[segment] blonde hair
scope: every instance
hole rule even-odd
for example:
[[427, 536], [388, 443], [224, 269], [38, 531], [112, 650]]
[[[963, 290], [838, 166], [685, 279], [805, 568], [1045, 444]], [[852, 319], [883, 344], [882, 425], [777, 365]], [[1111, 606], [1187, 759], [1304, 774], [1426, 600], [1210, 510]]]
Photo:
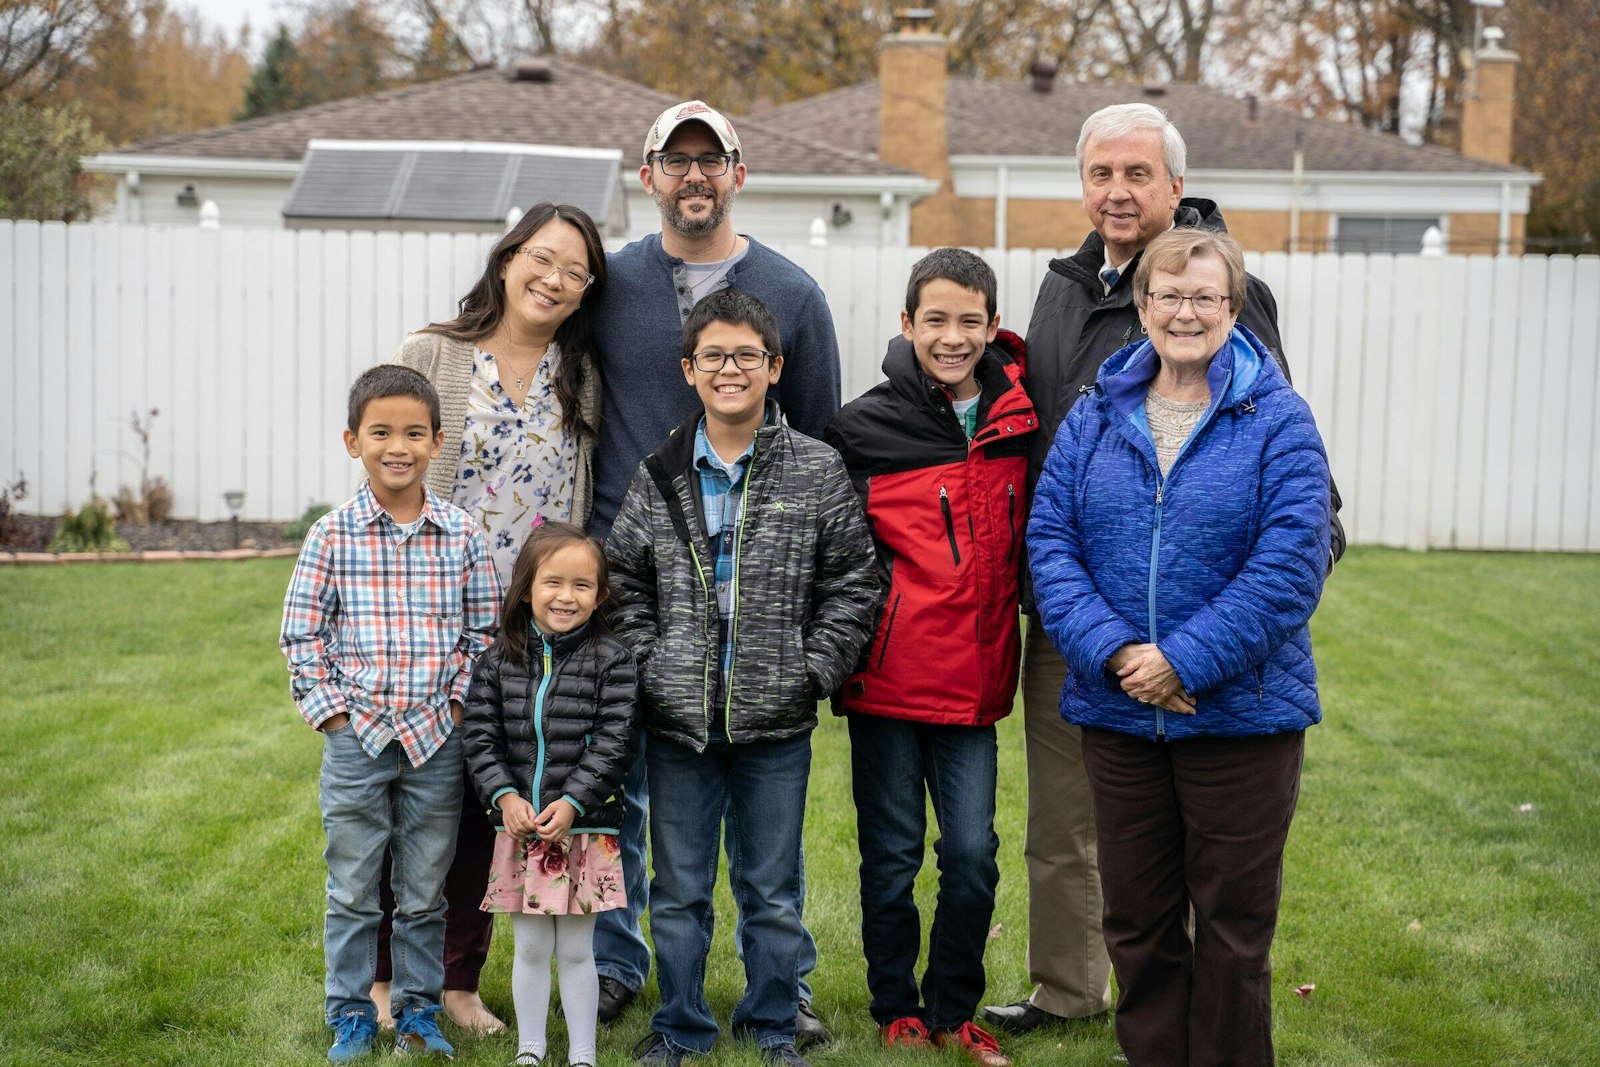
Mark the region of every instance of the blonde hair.
[[1158, 270], [1170, 274], [1182, 274], [1195, 256], [1218, 258], [1223, 263], [1228, 275], [1227, 295], [1231, 313], [1236, 316], [1243, 311], [1247, 300], [1247, 286], [1242, 247], [1226, 233], [1188, 228], [1174, 228], [1158, 236], [1144, 249], [1133, 278], [1134, 301], [1141, 307], [1145, 306], [1151, 273]]

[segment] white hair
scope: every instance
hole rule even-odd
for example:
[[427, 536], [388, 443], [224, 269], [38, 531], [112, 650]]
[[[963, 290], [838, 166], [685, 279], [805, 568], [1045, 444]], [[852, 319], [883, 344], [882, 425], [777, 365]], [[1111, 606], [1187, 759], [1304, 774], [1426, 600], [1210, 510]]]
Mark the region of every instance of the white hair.
[[1186, 145], [1180, 133], [1165, 111], [1146, 103], [1128, 103], [1108, 106], [1094, 113], [1084, 122], [1076, 148], [1076, 155], [1081, 178], [1085, 163], [1085, 149], [1091, 139], [1118, 139], [1142, 130], [1155, 130], [1161, 134], [1164, 151], [1164, 162], [1169, 180], [1174, 180], [1183, 176], [1186, 168]]

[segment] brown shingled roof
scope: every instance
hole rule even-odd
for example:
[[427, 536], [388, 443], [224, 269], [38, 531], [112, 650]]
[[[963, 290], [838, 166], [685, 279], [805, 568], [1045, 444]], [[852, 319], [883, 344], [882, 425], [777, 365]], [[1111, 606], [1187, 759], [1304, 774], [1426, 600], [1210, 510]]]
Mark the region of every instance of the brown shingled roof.
[[[202, 131], [144, 141], [117, 149], [117, 153], [261, 160], [300, 160], [312, 138], [351, 140], [438, 140], [518, 143], [621, 149], [625, 169], [638, 165], [645, 131], [660, 112], [678, 99], [572, 62], [546, 57], [553, 74], [552, 81], [510, 81], [501, 70], [486, 69], [418, 85], [336, 101]], [[871, 156], [812, 142], [761, 118], [737, 122], [746, 160], [760, 174], [913, 177], [910, 171], [880, 162]]]
[[[1144, 101], [1165, 109], [1184, 135], [1191, 169], [1290, 170], [1296, 130], [1301, 131], [1306, 170], [1450, 173], [1526, 173], [1522, 168], [1474, 159], [1441, 147], [1409, 145], [1396, 137], [1330, 121], [1306, 118], [1262, 100], [1256, 123], [1249, 123], [1247, 100], [1216, 88], [1191, 84], [1166, 84], [1154, 95], [1141, 86], [1125, 84], [1057, 82], [1049, 94], [1033, 91], [1028, 83], [952, 77], [947, 89], [947, 134], [951, 155], [1072, 156], [1083, 120], [1095, 111], [1110, 104]], [[872, 80], [765, 111], [761, 120], [812, 139], [875, 156], [878, 137], [878, 83]]]

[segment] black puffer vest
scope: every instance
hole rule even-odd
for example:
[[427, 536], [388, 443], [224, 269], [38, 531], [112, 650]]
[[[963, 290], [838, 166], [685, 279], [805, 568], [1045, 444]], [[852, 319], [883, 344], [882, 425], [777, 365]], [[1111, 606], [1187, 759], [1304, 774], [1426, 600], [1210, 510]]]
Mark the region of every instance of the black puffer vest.
[[618, 833], [623, 818], [622, 783], [634, 759], [639, 718], [638, 683], [633, 654], [613, 636], [593, 631], [593, 619], [574, 633], [550, 636], [532, 633], [525, 662], [512, 662], [498, 642], [478, 660], [466, 698], [463, 742], [469, 772], [493, 822], [503, 825], [493, 798], [507, 788], [514, 789], [538, 811], [564, 795], [579, 808], [570, 833]]

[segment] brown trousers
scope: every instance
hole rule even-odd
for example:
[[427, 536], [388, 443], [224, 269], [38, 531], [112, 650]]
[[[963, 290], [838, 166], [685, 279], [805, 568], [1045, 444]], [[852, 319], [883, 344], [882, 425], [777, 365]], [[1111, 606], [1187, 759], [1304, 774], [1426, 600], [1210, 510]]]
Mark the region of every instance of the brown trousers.
[[[1093, 792], [1101, 877], [1105, 898], [1104, 934], [1120, 990], [1116, 1011], [1116, 1034], [1131, 1067], [1272, 1067], [1270, 952], [1281, 894], [1284, 846], [1297, 801], [1304, 746], [1304, 732], [1240, 738], [1203, 738], [1160, 743], [1117, 732], [1083, 729], [1083, 756]], [[1192, 904], [1194, 919], [1192, 939], [1186, 921]]]
[[1029, 931], [1026, 967], [1033, 990], [1029, 999], [1037, 1007], [1058, 1016], [1077, 1018], [1101, 1013], [1110, 1007], [1110, 966], [1101, 929], [1102, 902], [1090, 789], [1084, 770], [1079, 728], [1062, 720], [1060, 700], [1067, 666], [1037, 623], [1029, 620], [1023, 668], [1023, 690], [1028, 809], [1024, 849], [1029, 887]]

